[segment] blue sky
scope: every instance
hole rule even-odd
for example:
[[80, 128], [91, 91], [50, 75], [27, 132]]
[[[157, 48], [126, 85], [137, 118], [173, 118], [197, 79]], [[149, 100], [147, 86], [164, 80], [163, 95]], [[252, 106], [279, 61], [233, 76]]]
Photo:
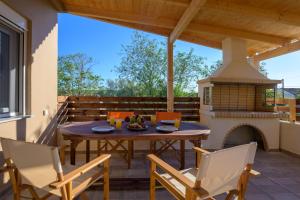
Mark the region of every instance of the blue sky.
[[[59, 22], [59, 55], [64, 55], [81, 52], [86, 54], [94, 58], [96, 62], [96, 64], [93, 69], [97, 73], [101, 75], [105, 79], [111, 79], [116, 78], [116, 74], [113, 70], [115, 66], [119, 64], [120, 58], [121, 45], [129, 43], [131, 36], [134, 30], [85, 18], [71, 15], [69, 14], [60, 14], [58, 18]], [[267, 69], [269, 78], [280, 79], [285, 78], [285, 87], [300, 87], [300, 51], [282, 56], [264, 61]], [[181, 41], [177, 41], [175, 51], [187, 51], [193, 47], [195, 54], [208, 58], [206, 63], [211, 64], [222, 58], [222, 55], [220, 50], [213, 49], [198, 45]], [[150, 37], [162, 41], [167, 39], [164, 37], [146, 33]]]

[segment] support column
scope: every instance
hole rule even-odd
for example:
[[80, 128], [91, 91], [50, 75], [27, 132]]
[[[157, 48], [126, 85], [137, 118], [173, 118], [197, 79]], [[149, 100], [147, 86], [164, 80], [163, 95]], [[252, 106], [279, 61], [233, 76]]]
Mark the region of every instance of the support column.
[[174, 110], [174, 92], [173, 85], [174, 79], [173, 60], [173, 44], [174, 43], [170, 42], [170, 38], [168, 38], [167, 53], [168, 51], [168, 58], [167, 83], [167, 111], [169, 112], [173, 112]]

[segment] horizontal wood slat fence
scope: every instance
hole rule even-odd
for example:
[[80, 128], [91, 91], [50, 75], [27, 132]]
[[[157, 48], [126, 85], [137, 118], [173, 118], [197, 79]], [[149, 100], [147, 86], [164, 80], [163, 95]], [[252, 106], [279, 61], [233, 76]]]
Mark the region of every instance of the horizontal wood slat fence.
[[[149, 120], [151, 115], [153, 115], [158, 111], [167, 111], [167, 97], [107, 97], [85, 96], [72, 96], [68, 97], [62, 96], [58, 96], [58, 103], [60, 107], [59, 112], [59, 122], [70, 121], [78, 121], [101, 120], [106, 119], [108, 111], [132, 111], [138, 114], [142, 115]], [[200, 98], [196, 97], [176, 97], [174, 100], [174, 108], [176, 112], [181, 112], [183, 116], [182, 119], [186, 121], [199, 121], [200, 119], [199, 113], [200, 105]]]
[[296, 121], [300, 121], [300, 99], [297, 99], [296, 102]]
[[[290, 114], [290, 121], [300, 121], [300, 99], [285, 99], [279, 98], [275, 100], [276, 106], [277, 106], [277, 110], [283, 112], [289, 112]], [[272, 103], [272, 100], [267, 99], [268, 104], [269, 103]]]

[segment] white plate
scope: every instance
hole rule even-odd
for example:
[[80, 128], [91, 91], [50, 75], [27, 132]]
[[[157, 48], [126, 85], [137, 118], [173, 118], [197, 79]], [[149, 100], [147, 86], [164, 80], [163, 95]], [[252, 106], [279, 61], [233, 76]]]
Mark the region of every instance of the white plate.
[[107, 133], [111, 132], [115, 130], [115, 128], [110, 126], [96, 126], [98, 127], [93, 127], [92, 130], [93, 132], [102, 133]]
[[160, 126], [156, 127], [156, 130], [161, 132], [170, 133], [175, 131], [179, 131], [177, 130], [179, 129], [173, 126]]
[[174, 125], [175, 124], [175, 120], [161, 120], [160, 122], [163, 124]]

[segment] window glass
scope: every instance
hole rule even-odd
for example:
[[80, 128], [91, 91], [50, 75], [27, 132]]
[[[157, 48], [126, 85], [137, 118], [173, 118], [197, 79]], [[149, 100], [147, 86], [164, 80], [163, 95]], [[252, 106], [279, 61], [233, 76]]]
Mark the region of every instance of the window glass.
[[209, 105], [210, 103], [210, 88], [209, 87], [205, 87], [204, 89], [203, 98], [203, 104], [205, 105]]
[[7, 26], [0, 22], [0, 117], [5, 117], [14, 116], [20, 114], [21, 110], [20, 97], [20, 85], [22, 77], [20, 75], [21, 70], [20, 67], [20, 48], [21, 44], [20, 43], [21, 33]]

